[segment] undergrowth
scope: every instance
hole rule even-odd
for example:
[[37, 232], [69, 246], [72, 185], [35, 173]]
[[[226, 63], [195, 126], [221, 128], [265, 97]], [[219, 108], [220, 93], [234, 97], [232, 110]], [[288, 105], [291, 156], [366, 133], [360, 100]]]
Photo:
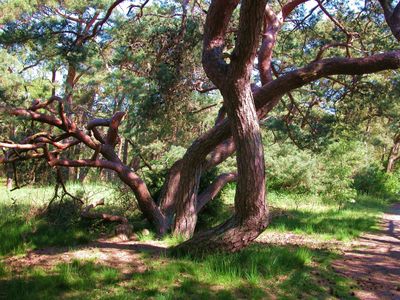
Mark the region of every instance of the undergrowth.
[[36, 268], [25, 269], [19, 276], [13, 276], [12, 272], [5, 270], [0, 276], [0, 298], [9, 299], [196, 299], [265, 299], [273, 298], [284, 299], [318, 299], [335, 297], [342, 299], [352, 299], [351, 290], [353, 283], [338, 276], [329, 268], [329, 262], [337, 256], [332, 252], [311, 250], [306, 248], [254, 245], [237, 253], [229, 254], [218, 253], [200, 258], [173, 258], [162, 256], [147, 255], [145, 259], [147, 270], [143, 273], [121, 274], [118, 270], [100, 265], [93, 261], [77, 261], [57, 265], [51, 270]]
[[[286, 247], [255, 244], [237, 253], [231, 254], [217, 253], [202, 257], [176, 257], [145, 255], [146, 272], [127, 275], [121, 274], [119, 270], [100, 265], [94, 261], [76, 261], [66, 264], [60, 264], [49, 270], [37, 268], [24, 268], [17, 276], [4, 262], [0, 264], [0, 299], [239, 299], [266, 299], [275, 297], [279, 299], [317, 299], [328, 298], [353, 299], [351, 292], [355, 284], [335, 274], [329, 267], [331, 261], [338, 255], [329, 251], [313, 250], [306, 247]], [[53, 188], [42, 187], [19, 190], [9, 193], [0, 187], [0, 258], [50, 246], [72, 246], [90, 241], [111, 229], [100, 222], [81, 221], [73, 202], [67, 200], [46, 211], [42, 209], [52, 197]], [[286, 194], [269, 192], [269, 204], [274, 215], [268, 231], [292, 232], [324, 239], [352, 240], [363, 232], [374, 230], [380, 215], [390, 203], [386, 200], [370, 196], [359, 196], [352, 201], [340, 206], [318, 196]], [[102, 187], [86, 186], [83, 194], [93, 193], [99, 197], [106, 196], [109, 204], [99, 209], [124, 213], [134, 225], [134, 230], [139, 241], [145, 242], [156, 239], [154, 232], [145, 230], [150, 227], [134, 213], [125, 211], [130, 204], [114, 202], [114, 191], [106, 190]], [[215, 224], [222, 221], [232, 210], [234, 189], [234, 184], [230, 184], [211, 205], [217, 205], [222, 212], [205, 215]], [[178, 245], [184, 239], [167, 235], [163, 240], [169, 246]], [[81, 187], [72, 185], [68, 188], [77, 194]], [[101, 193], [95, 191], [102, 188]]]

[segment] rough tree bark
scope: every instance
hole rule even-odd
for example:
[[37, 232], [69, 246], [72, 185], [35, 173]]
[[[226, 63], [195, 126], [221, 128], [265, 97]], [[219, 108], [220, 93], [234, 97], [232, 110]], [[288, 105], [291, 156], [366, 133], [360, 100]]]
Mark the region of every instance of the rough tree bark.
[[[213, 1], [210, 7], [206, 21], [205, 42], [203, 56], [203, 64], [208, 76], [220, 90], [224, 99], [224, 104], [230, 123], [230, 127], [236, 147], [237, 169], [238, 174], [235, 198], [235, 213], [232, 218], [220, 226], [198, 235], [178, 246], [177, 250], [206, 252], [216, 249], [228, 251], [235, 251], [241, 249], [257, 237], [267, 225], [267, 209], [265, 203], [265, 172], [263, 148], [258, 120], [251, 87], [251, 73], [260, 35], [263, 14], [266, 2], [262, 0], [258, 1], [242, 1], [240, 13], [239, 30], [236, 46], [231, 56], [231, 63], [227, 66], [221, 56], [223, 48], [226, 29], [233, 10], [239, 2], [230, 0], [230, 5], [227, 10], [225, 1]], [[176, 224], [181, 220], [187, 218], [188, 207], [195, 210], [195, 206], [187, 200], [188, 205], [182, 210], [178, 206]], [[224, 19], [225, 23], [217, 23]], [[183, 214], [185, 218], [180, 217]]]

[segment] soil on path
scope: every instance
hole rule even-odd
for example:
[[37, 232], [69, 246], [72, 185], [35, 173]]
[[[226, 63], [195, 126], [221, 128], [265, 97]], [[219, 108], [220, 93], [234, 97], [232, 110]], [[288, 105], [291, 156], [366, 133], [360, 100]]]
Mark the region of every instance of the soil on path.
[[63, 247], [53, 247], [29, 251], [25, 256], [15, 256], [5, 259], [3, 262], [15, 272], [19, 272], [28, 267], [40, 267], [46, 269], [50, 269], [60, 263], [68, 263], [74, 260], [93, 260], [98, 264], [114, 268], [119, 270], [126, 275], [134, 273], [141, 273], [147, 270], [146, 265], [142, 258], [140, 253], [146, 252], [157, 256], [166, 251], [166, 246], [161, 242], [140, 242], [132, 240], [123, 241], [116, 237], [114, 238], [100, 239], [86, 245], [73, 248]]
[[380, 226], [381, 230], [374, 233], [364, 234], [359, 240], [358, 246], [354, 249], [345, 251], [343, 257], [332, 264], [332, 266], [336, 272], [357, 282], [359, 288], [355, 292], [356, 297], [363, 300], [380, 300], [391, 299], [400, 300], [400, 203], [393, 206], [389, 212], [384, 214]]

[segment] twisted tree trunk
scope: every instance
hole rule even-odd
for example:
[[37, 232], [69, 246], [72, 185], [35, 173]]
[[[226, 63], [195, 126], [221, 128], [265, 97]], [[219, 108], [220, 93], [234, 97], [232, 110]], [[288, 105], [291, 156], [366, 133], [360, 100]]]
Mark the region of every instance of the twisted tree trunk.
[[[239, 2], [230, 1], [232, 6], [227, 9], [225, 1], [213, 1], [206, 22], [206, 26], [217, 26], [206, 31], [205, 46], [203, 61], [207, 74], [222, 93], [231, 131], [236, 149], [236, 156], [238, 177], [235, 198], [235, 213], [230, 219], [221, 225], [208, 231], [196, 235], [191, 239], [177, 247], [175, 251], [208, 252], [216, 249], [224, 251], [236, 251], [246, 246], [252, 241], [266, 228], [268, 217], [265, 202], [265, 172], [263, 148], [257, 114], [251, 86], [250, 77], [258, 43], [265, 5], [265, 1], [260, 0], [256, 1], [243, 1], [241, 5], [239, 31], [236, 46], [231, 58], [231, 63], [224, 68], [220, 67], [225, 64], [215, 46], [219, 50], [223, 48], [223, 39], [232, 10]], [[186, 210], [193, 207], [192, 201], [187, 201]], [[218, 23], [225, 17], [225, 24]]]

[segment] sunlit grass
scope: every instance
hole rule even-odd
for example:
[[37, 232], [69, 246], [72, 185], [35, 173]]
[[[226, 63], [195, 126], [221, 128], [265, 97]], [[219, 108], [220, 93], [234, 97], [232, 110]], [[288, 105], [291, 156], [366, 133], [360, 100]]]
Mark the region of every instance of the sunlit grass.
[[273, 230], [283, 232], [290, 232], [314, 236], [316, 238], [326, 240], [335, 239], [345, 241], [349, 241], [359, 236], [364, 232], [376, 230], [378, 221], [382, 214], [389, 206], [390, 202], [380, 198], [369, 196], [359, 196], [352, 202], [348, 202], [342, 207], [338, 207], [337, 203], [326, 201], [321, 197], [306, 195], [301, 196], [297, 195], [270, 193], [269, 200], [273, 210], [279, 209], [279, 213], [272, 221], [268, 230]]
[[[0, 256], [9, 255], [22, 254], [31, 249], [35, 249], [50, 246], [72, 246], [89, 242], [96, 236], [96, 232], [91, 227], [89, 223], [81, 222], [79, 215], [79, 211], [68, 197], [64, 198], [62, 203], [58, 198], [55, 203], [57, 204], [51, 211], [44, 211], [54, 194], [54, 187], [42, 186], [44, 187], [26, 187], [12, 191], [8, 191], [3, 187], [0, 188]], [[68, 189], [71, 193], [83, 196], [91, 191], [94, 196], [98, 189], [104, 193], [111, 193], [102, 187], [91, 185], [82, 186], [77, 184], [69, 184]]]
[[350, 290], [351, 282], [334, 274], [327, 266], [336, 255], [332, 253], [312, 250], [305, 248], [278, 247], [261, 245], [255, 245], [234, 254], [218, 253], [200, 258], [187, 257], [173, 258], [166, 256], [157, 257], [153, 256], [143, 259], [148, 269], [143, 273], [135, 273], [128, 276], [122, 274], [116, 269], [99, 265], [94, 261], [75, 261], [58, 265], [49, 270], [39, 268], [25, 269], [19, 276], [15, 276], [6, 269], [0, 276], [0, 284], [6, 299], [208, 299], [268, 299], [274, 297], [280, 299], [292, 299], [329, 298], [334, 294], [341, 299], [352, 299]]
[[[279, 299], [318, 299], [334, 297], [342, 299], [352, 299], [350, 287], [353, 283], [335, 274], [329, 267], [330, 263], [337, 255], [328, 251], [318, 251], [303, 247], [280, 247], [257, 244], [237, 253], [231, 254], [216, 253], [202, 258], [187, 257], [149, 256], [144, 259], [147, 269], [144, 273], [136, 273], [127, 277], [115, 269], [98, 265], [95, 261], [83, 262], [77, 261], [57, 265], [51, 270], [36, 268], [22, 270], [22, 274], [16, 276], [5, 264], [0, 264], [0, 298], [11, 299], [236, 299], [266, 299], [275, 297]], [[26, 188], [9, 193], [0, 193], [0, 257], [16, 254], [24, 254], [27, 250], [51, 246], [71, 246], [84, 243], [97, 237], [91, 223], [80, 223], [76, 217], [72, 218], [73, 222], [67, 222], [74, 213], [67, 201], [61, 208], [61, 221], [48, 214], [40, 214], [39, 208], [47, 204], [53, 193], [53, 188], [49, 187]], [[292, 232], [323, 239], [332, 239], [351, 240], [363, 232], [375, 229], [377, 219], [388, 204], [385, 200], [369, 197], [358, 197], [354, 203], [349, 203], [339, 209], [336, 204], [327, 202], [317, 196], [281, 194], [269, 192], [269, 203], [278, 214], [272, 221], [268, 230], [279, 232]], [[224, 197], [231, 197], [234, 193], [234, 185], [230, 185], [222, 195], [223, 202], [221, 208], [226, 211], [220, 215], [216, 214], [212, 217], [215, 223], [222, 222], [224, 218], [232, 210], [232, 197], [225, 201]], [[152, 231], [146, 232], [141, 229], [149, 226], [139, 221], [134, 227], [138, 240], [144, 242], [152, 241], [157, 237]], [[112, 192], [106, 190], [104, 186], [85, 186], [85, 193], [91, 191], [98, 196], [114, 199]], [[162, 241], [171, 247], [182, 242], [183, 238], [167, 235]], [[74, 193], [81, 191], [79, 185], [68, 185], [69, 190]], [[102, 209], [122, 209], [111, 205]]]

